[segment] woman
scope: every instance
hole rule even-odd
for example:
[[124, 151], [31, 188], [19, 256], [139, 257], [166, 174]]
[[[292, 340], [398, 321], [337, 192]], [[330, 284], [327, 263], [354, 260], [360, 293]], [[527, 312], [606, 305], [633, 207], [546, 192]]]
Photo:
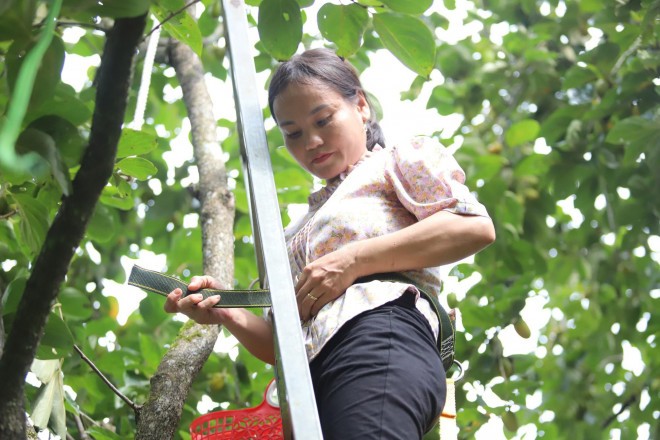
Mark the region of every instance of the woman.
[[[484, 248], [494, 240], [494, 228], [486, 212], [463, 185], [465, 176], [451, 155], [435, 141], [421, 137], [393, 148], [384, 148], [383, 135], [356, 72], [350, 64], [327, 49], [313, 49], [294, 57], [279, 67], [269, 86], [269, 108], [282, 132], [289, 152], [304, 169], [327, 182], [325, 187], [310, 196], [308, 214], [286, 228], [285, 234], [303, 331], [324, 439], [420, 439], [442, 411], [445, 397], [445, 374], [436, 344], [439, 322], [428, 301], [420, 297], [418, 286], [428, 292], [440, 292], [439, 266], [457, 261]], [[168, 312], [181, 312], [201, 323], [222, 323], [251, 353], [268, 363], [274, 363], [273, 333], [269, 317], [261, 318], [243, 309], [213, 309], [219, 297], [202, 300], [200, 294], [182, 298], [178, 289], [169, 295], [165, 307]], [[366, 281], [360, 278], [388, 272], [403, 272], [412, 282]], [[188, 288], [222, 287], [211, 277], [194, 277]]]

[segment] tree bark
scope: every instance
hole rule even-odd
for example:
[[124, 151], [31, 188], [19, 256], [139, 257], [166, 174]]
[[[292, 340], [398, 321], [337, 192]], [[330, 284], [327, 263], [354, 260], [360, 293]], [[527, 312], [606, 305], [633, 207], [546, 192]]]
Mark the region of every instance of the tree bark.
[[[232, 195], [227, 186], [227, 179], [221, 146], [217, 140], [216, 127], [211, 100], [204, 81], [204, 73], [200, 60], [188, 46], [172, 41], [168, 50], [170, 62], [175, 69], [181, 86], [191, 125], [194, 154], [199, 171], [199, 195], [201, 202], [201, 222], [203, 242], [203, 264], [205, 274], [212, 275], [229, 288], [233, 283], [233, 234], [234, 204]], [[152, 378], [149, 398], [139, 412], [136, 440], [154, 440], [171, 439], [178, 429], [183, 406], [193, 381], [212, 351], [219, 332], [219, 326], [201, 325], [189, 321], [182, 329], [176, 340], [161, 362], [156, 373]]]
[[26, 435], [24, 400], [24, 380], [33, 360], [48, 317], [75, 251], [79, 245], [103, 188], [112, 174], [125, 111], [130, 83], [133, 57], [145, 26], [145, 16], [132, 18], [118, 19], [108, 34], [98, 75], [98, 86], [89, 143], [74, 181], [71, 195], [63, 198], [61, 206], [48, 232], [40, 253], [35, 261], [11, 329], [5, 344], [3, 357], [0, 362], [0, 439], [24, 439]]

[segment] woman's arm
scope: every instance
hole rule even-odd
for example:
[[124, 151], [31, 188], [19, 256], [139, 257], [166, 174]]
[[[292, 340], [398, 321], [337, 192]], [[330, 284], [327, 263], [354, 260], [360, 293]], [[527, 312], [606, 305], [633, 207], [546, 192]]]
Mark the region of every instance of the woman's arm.
[[[275, 363], [273, 331], [271, 323], [247, 310], [239, 308], [213, 308], [215, 304], [221, 300], [220, 296], [213, 296], [203, 300], [202, 294], [192, 294], [182, 299], [181, 289], [176, 289], [168, 295], [164, 308], [166, 312], [173, 313], [180, 312], [197, 322], [201, 324], [222, 324], [229, 332], [233, 334], [246, 349], [256, 357], [265, 362], [271, 364]], [[216, 280], [211, 277], [205, 276], [203, 277], [193, 277], [189, 285], [189, 289], [194, 291], [204, 288], [222, 288]]]
[[390, 234], [352, 243], [348, 246], [355, 255], [355, 264], [351, 266], [356, 278], [375, 273], [421, 269], [453, 263], [476, 253], [490, 244], [495, 240], [495, 229], [489, 217], [460, 215], [445, 211], [440, 211], [410, 226]]
[[385, 235], [351, 243], [336, 251], [319, 258], [304, 268], [296, 286], [296, 294], [302, 319], [308, 319], [316, 314], [324, 305], [340, 296], [357, 278], [376, 273], [404, 271], [444, 265], [458, 261], [483, 249], [495, 240], [495, 229], [489, 217], [460, 215], [445, 211], [441, 211], [398, 231]]

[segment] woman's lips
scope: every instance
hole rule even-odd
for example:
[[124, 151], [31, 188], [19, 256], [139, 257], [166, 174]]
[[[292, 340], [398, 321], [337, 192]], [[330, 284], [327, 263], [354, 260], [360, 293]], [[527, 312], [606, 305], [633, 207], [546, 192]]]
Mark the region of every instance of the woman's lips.
[[333, 153], [328, 153], [318, 156], [312, 160], [312, 163], [317, 164], [319, 164], [323, 162], [329, 158], [332, 154]]

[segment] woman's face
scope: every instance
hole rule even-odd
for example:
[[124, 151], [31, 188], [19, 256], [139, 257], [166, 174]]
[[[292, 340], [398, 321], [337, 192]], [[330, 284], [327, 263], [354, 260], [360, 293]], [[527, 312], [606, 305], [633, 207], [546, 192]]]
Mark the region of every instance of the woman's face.
[[359, 92], [353, 103], [347, 100], [337, 92], [319, 81], [308, 84], [291, 84], [275, 98], [273, 105], [274, 115], [283, 134], [287, 149], [302, 167], [317, 177], [324, 179], [331, 179], [337, 176], [359, 160], [366, 151], [366, 135], [363, 124], [369, 119], [369, 107], [363, 95]]

